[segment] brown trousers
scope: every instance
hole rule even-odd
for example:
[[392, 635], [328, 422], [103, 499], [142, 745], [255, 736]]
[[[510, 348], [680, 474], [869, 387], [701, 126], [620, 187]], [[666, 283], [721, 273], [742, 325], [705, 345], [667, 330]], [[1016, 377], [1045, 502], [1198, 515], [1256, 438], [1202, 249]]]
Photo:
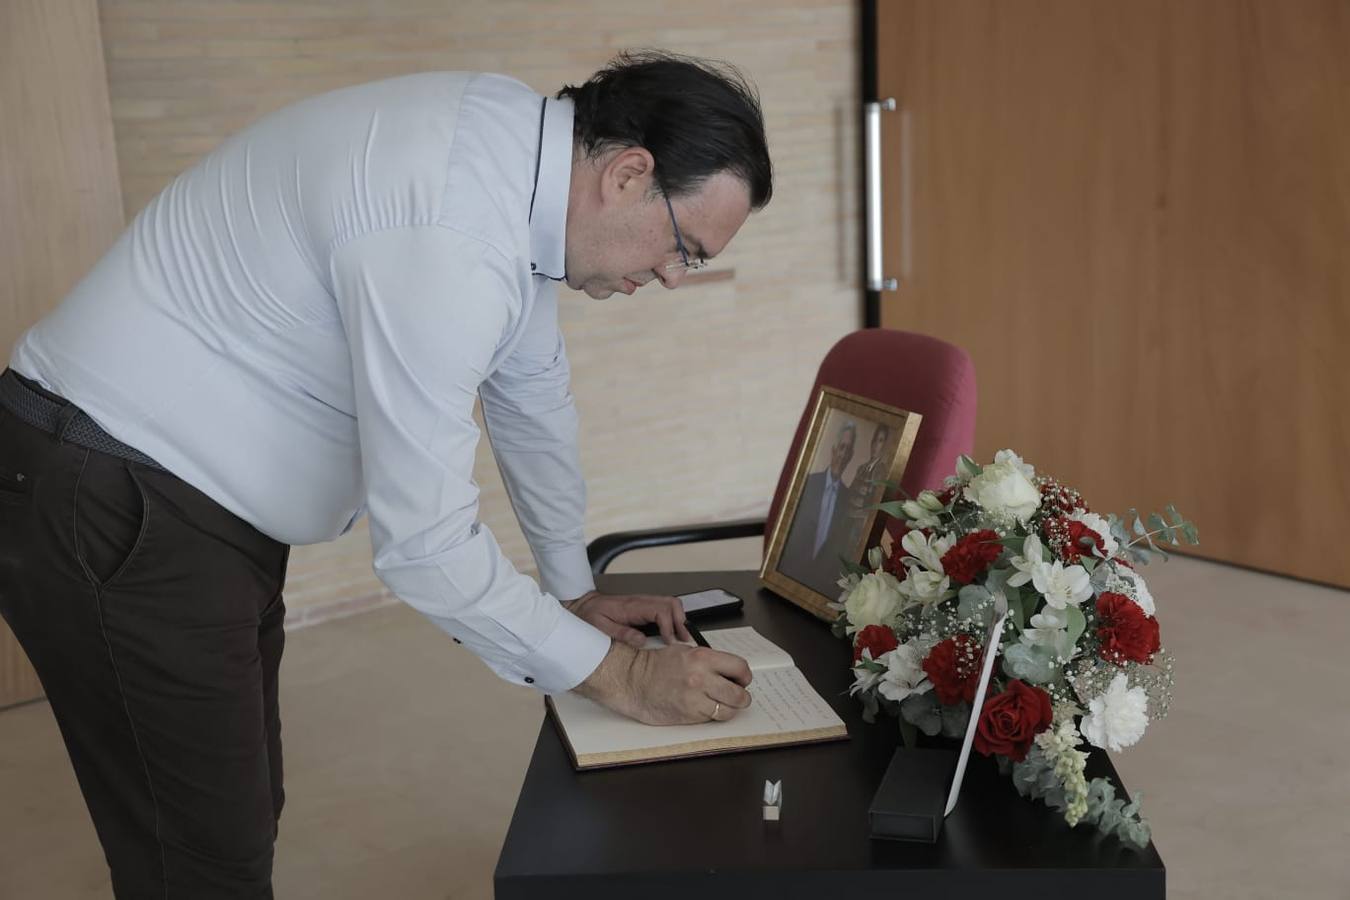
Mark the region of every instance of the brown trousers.
[[58, 440], [0, 408], [0, 611], [33, 663], [51, 705], [107, 859], [117, 899], [270, 898], [273, 846], [284, 797], [277, 680], [284, 640], [282, 588], [289, 548], [265, 536], [188, 484], [165, 472]]

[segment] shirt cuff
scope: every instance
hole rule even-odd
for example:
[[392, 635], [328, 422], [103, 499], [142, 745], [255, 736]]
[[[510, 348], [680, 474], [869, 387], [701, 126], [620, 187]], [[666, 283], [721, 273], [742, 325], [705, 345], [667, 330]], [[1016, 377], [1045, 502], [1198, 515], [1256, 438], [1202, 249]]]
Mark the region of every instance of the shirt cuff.
[[611, 639], [601, 631], [564, 609], [559, 609], [560, 615], [553, 630], [532, 654], [517, 661], [519, 668], [529, 674], [524, 680], [547, 694], [563, 693], [577, 686], [593, 673], [611, 649]]
[[564, 549], [534, 552], [535, 561], [539, 571], [539, 579], [542, 589], [563, 603], [576, 599], [595, 589], [595, 583], [584, 546], [578, 544]]

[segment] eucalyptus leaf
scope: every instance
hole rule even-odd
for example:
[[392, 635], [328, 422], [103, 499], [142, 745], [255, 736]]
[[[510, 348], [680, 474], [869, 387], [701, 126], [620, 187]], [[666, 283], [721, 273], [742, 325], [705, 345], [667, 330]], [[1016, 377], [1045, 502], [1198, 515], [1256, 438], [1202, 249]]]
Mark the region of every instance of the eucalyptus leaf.
[[1082, 610], [1075, 606], [1069, 605], [1065, 610], [1068, 620], [1066, 631], [1069, 647], [1073, 648], [1086, 629], [1086, 619]]
[[1025, 629], [1026, 617], [1024, 611], [1024, 596], [1021, 588], [1004, 586], [1004, 591], [1009, 607], [1010, 618], [1019, 634]]
[[968, 585], [960, 589], [958, 596], [957, 618], [964, 620], [968, 619], [978, 624], [982, 630], [987, 630], [993, 620], [993, 600], [991, 592], [982, 585]]
[[942, 721], [938, 700], [932, 690], [923, 694], [907, 696], [900, 704], [900, 714], [903, 719], [918, 728], [929, 737], [937, 735], [941, 731]]
[[1054, 662], [1052, 648], [1018, 642], [1004, 652], [1003, 670], [1011, 677], [1035, 684], [1047, 684], [1055, 680], [1059, 673], [1058, 667]]
[[971, 713], [971, 708], [969, 704], [963, 702], [955, 706], [941, 706], [941, 734], [948, 738], [959, 738], [964, 736]]
[[1167, 535], [1169, 531], [1167, 524], [1157, 513], [1150, 513], [1148, 517], [1148, 527], [1151, 532]]

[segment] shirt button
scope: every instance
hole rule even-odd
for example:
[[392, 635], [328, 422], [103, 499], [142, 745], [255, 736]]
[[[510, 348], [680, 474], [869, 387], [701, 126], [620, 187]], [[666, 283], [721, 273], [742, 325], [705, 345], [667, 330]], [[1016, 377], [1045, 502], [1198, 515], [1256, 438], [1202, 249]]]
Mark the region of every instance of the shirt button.
[[535, 680], [531, 677], [527, 676], [524, 680], [526, 684], [533, 684]]
[[457, 638], [452, 638], [453, 642], [457, 644], [462, 644], [461, 640]]

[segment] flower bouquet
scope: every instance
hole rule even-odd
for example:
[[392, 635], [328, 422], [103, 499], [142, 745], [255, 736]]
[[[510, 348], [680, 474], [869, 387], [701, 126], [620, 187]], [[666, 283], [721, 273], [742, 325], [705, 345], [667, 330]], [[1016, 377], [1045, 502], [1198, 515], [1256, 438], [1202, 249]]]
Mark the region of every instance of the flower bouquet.
[[854, 644], [852, 694], [858, 696], [870, 723], [880, 710], [898, 717], [906, 744], [913, 745], [918, 732], [955, 738], [965, 734], [996, 606], [1009, 610], [998, 646], [999, 659], [975, 730], [974, 750], [995, 757], [1020, 792], [1062, 812], [1070, 827], [1084, 822], [1142, 847], [1149, 842], [1149, 827], [1139, 814], [1139, 798], [1127, 805], [1105, 778], [1085, 779], [1086, 744], [1117, 751], [1137, 743], [1150, 722], [1166, 716], [1173, 686], [1173, 663], [1161, 644], [1154, 599], [1135, 566], [1162, 552], [1158, 543], [1198, 542], [1195, 526], [1170, 507], [1144, 521], [1132, 509], [1124, 520], [1091, 512], [1077, 491], [1037, 472], [1010, 450], [1003, 450], [984, 468], [963, 455], [942, 490], [879, 505], [884, 512], [899, 519], [904, 531], [888, 551], [874, 547], [865, 566], [851, 566], [842, 578], [835, 632]]

